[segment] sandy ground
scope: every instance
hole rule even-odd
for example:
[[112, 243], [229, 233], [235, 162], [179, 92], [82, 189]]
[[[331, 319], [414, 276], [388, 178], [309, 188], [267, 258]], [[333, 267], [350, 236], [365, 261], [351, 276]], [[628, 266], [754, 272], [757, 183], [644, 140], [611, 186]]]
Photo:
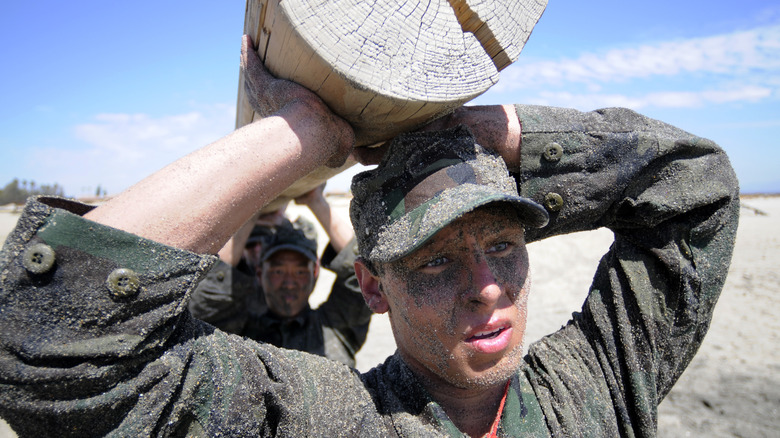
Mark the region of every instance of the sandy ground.
[[[723, 293], [714, 315], [710, 331], [699, 352], [676, 386], [659, 408], [659, 437], [780, 437], [780, 356], [777, 349], [780, 332], [780, 297], [777, 293], [780, 277], [777, 268], [780, 251], [780, 197], [751, 197], [744, 199], [740, 225], [734, 257]], [[557, 329], [567, 321], [572, 312], [579, 310], [600, 257], [607, 249], [612, 239], [611, 231], [602, 230], [559, 237], [530, 245], [529, 250], [534, 283], [529, 303], [529, 327], [527, 333], [527, 344]], [[381, 362], [394, 351], [395, 345], [387, 318], [383, 315], [374, 315], [366, 345], [358, 354], [357, 367], [364, 372]], [[311, 300], [315, 306], [327, 295], [328, 285], [334, 278], [325, 271]], [[14, 226], [17, 215], [0, 211], [0, 239]], [[347, 201], [341, 198], [331, 198], [336, 210], [345, 213]], [[308, 215], [308, 211], [292, 205], [290, 215]], [[0, 438], [12, 437], [13, 433], [0, 425]]]

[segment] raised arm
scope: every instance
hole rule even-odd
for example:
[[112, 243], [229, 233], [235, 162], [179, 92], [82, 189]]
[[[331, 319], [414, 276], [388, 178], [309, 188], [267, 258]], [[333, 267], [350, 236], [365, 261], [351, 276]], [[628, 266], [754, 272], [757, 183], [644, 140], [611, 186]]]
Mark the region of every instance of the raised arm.
[[607, 109], [584, 113], [570, 109], [517, 105], [517, 113], [522, 125], [522, 169], [515, 174], [521, 193], [547, 207], [551, 217], [547, 227], [525, 232], [529, 242], [552, 236], [605, 227], [613, 231], [616, 240], [600, 262], [584, 306], [563, 329], [530, 346], [527, 359], [529, 376], [554, 435], [569, 436], [581, 434], [584, 429], [591, 436], [655, 436], [657, 406], [691, 361], [703, 339], [727, 273], [733, 247], [739, 212], [739, 185], [725, 153], [711, 141], [625, 109]]
[[310, 209], [327, 233], [332, 247], [337, 253], [344, 249], [354, 236], [354, 232], [350, 222], [345, 215], [334, 214], [333, 210], [324, 195], [325, 184], [322, 184], [303, 195], [295, 199], [296, 204], [306, 205]]
[[351, 127], [343, 120], [334, 115], [316, 95], [292, 82], [276, 79], [266, 72], [252, 46], [249, 36], [243, 36], [241, 64], [246, 76], [247, 91], [256, 110], [267, 117], [245, 126], [162, 169], [86, 215], [88, 219], [175, 247], [201, 253], [216, 253], [251, 216], [295, 181], [326, 161], [331, 165], [337, 165], [345, 160], [352, 148], [354, 137]]
[[[462, 124], [468, 126], [481, 146], [499, 153], [505, 160], [510, 170], [520, 169], [521, 159], [521, 126], [515, 111], [514, 105], [481, 105], [479, 106], [463, 106], [425, 126], [419, 130], [424, 131], [442, 130]], [[354, 149], [353, 154], [356, 159], [363, 164], [378, 164], [386, 150], [386, 144], [380, 147], [373, 148], [361, 147]]]
[[263, 430], [258, 423], [278, 422], [282, 416], [271, 416], [264, 422], [268, 393], [258, 399], [256, 390], [271, 380], [265, 373], [272, 366], [274, 383], [283, 375], [289, 389], [306, 389], [298, 365], [306, 359], [291, 360], [271, 347], [248, 343], [194, 320], [186, 309], [189, 295], [214, 261], [213, 255], [265, 203], [274, 198], [285, 186], [327, 160], [333, 165], [347, 157], [354, 137], [348, 124], [333, 115], [317, 97], [300, 86], [272, 78], [263, 69], [245, 37], [242, 52], [242, 66], [257, 107], [267, 116], [164, 168], [98, 208], [63, 199], [39, 197], [30, 201], [0, 255], [0, 414], [20, 436], [46, 436], [57, 430], [75, 436], [185, 436], [245, 435]]

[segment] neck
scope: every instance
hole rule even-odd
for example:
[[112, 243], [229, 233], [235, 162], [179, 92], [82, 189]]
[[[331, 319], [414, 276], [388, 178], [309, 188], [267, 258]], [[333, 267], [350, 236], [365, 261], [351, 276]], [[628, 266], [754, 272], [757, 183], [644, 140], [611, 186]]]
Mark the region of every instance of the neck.
[[458, 429], [472, 437], [481, 437], [488, 434], [498, 411], [499, 406], [504, 394], [506, 381], [489, 387], [464, 389], [452, 387], [451, 385], [437, 385], [429, 378], [420, 379], [434, 400], [439, 403]]

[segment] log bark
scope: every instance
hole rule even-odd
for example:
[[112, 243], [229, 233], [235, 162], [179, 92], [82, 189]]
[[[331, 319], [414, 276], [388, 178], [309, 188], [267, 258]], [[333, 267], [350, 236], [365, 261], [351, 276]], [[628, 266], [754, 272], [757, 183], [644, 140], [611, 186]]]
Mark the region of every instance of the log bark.
[[[389, 0], [247, 0], [244, 33], [251, 35], [262, 61], [273, 75], [300, 83], [315, 92], [338, 114], [351, 123], [355, 130], [357, 146], [362, 147], [381, 143], [403, 132], [413, 130], [453, 110], [485, 92], [499, 80], [499, 71], [515, 61], [546, 6], [547, 0], [431, 0], [427, 1]], [[305, 192], [355, 163], [349, 162], [340, 169], [319, 169], [283, 194], [289, 197]], [[256, 117], [244, 94], [243, 77], [240, 76], [236, 127], [251, 123]]]

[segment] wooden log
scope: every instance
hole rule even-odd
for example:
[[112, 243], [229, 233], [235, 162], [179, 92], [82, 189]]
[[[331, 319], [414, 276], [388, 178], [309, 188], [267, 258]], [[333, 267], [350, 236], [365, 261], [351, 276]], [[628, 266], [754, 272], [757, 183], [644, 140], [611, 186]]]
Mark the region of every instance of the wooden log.
[[[415, 129], [460, 106], [488, 90], [499, 78], [499, 71], [515, 61], [546, 5], [547, 0], [431, 0], [423, 2], [402, 0], [246, 0], [244, 33], [251, 35], [259, 55], [270, 72], [276, 76], [298, 82], [318, 94], [332, 110], [350, 122], [355, 130], [357, 146], [368, 146], [380, 143], [400, 133]], [[355, 163], [349, 162], [340, 169], [318, 169], [283, 194], [289, 198], [305, 192]], [[243, 78], [240, 75], [236, 126], [240, 127], [253, 121], [256, 117], [244, 94]]]

